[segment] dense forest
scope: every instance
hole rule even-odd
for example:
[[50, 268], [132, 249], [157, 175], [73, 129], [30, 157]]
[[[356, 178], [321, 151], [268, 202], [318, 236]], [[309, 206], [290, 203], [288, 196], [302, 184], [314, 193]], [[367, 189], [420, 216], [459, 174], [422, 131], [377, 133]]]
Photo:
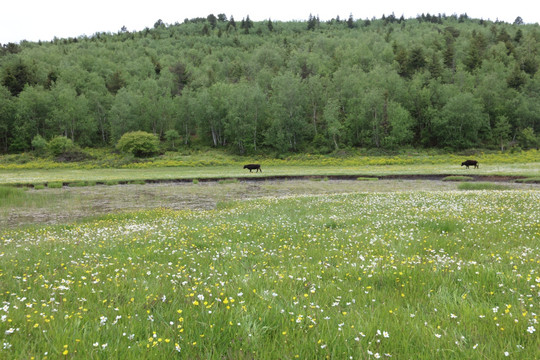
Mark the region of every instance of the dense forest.
[[105, 33], [41, 42], [8, 43], [0, 46], [0, 153], [29, 151], [36, 136], [48, 140], [60, 135], [83, 147], [104, 147], [114, 145], [124, 133], [140, 130], [156, 134], [161, 140], [177, 138], [179, 146], [210, 146], [229, 149], [242, 154], [312, 151], [325, 153], [344, 148], [391, 149], [409, 147], [457, 150], [472, 148], [499, 149], [537, 147], [540, 130], [540, 28], [538, 24], [525, 24], [519, 16], [513, 24], [472, 19], [465, 15], [423, 15], [409, 19], [392, 15], [369, 20], [335, 18], [325, 23], [310, 15], [307, 21], [288, 22], [239, 20], [220, 14], [165, 25], [160, 19], [150, 28], [131, 33], [124, 27], [117, 33]]

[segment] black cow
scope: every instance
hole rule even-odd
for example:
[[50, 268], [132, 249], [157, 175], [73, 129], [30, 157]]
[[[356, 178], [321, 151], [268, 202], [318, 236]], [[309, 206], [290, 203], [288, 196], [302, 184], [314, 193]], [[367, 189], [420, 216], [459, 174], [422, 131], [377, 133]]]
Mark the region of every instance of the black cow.
[[478, 161], [474, 160], [467, 160], [464, 162], [462, 162], [461, 166], [466, 166], [467, 170], [469, 167], [470, 166], [474, 166], [475, 168], [479, 168]]
[[251, 173], [253, 171], [251, 170], [256, 170], [256, 172], [262, 172], [262, 170], [260, 164], [248, 164], [243, 166], [244, 169], [249, 169]]

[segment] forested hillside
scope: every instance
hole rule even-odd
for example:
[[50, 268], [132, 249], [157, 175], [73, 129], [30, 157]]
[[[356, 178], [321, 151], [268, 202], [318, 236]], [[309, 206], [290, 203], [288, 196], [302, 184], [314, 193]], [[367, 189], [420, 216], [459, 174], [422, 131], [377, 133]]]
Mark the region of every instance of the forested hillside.
[[181, 146], [202, 146], [225, 147], [242, 154], [311, 151], [327, 152], [346, 147], [393, 149], [405, 146], [457, 150], [475, 147], [500, 149], [515, 145], [524, 148], [537, 146], [540, 129], [540, 26], [523, 23], [519, 17], [514, 24], [486, 21], [460, 16], [423, 15], [413, 19], [399, 19], [392, 15], [373, 20], [338, 19], [324, 23], [311, 16], [304, 22], [251, 21], [248, 16], [240, 21], [220, 14], [169, 25], [159, 21], [141, 32], [129, 32], [124, 28], [115, 34], [105, 33], [40, 43], [26, 42], [3, 45], [0, 50], [0, 153], [29, 151], [37, 134], [47, 140], [59, 135], [67, 136], [80, 146], [100, 147], [114, 145], [125, 132], [141, 130], [156, 134], [163, 140], [178, 133]]

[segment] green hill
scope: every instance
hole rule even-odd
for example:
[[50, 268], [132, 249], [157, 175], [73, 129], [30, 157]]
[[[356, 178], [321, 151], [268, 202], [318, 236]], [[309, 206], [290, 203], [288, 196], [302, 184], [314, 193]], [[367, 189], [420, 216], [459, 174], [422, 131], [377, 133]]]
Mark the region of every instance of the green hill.
[[292, 22], [235, 20], [220, 14], [169, 25], [158, 21], [150, 28], [137, 32], [97, 33], [90, 37], [59, 39], [50, 42], [7, 44], [0, 48], [0, 153], [29, 151], [37, 134], [48, 141], [59, 135], [67, 136], [78, 146], [102, 147], [114, 145], [125, 132], [141, 130], [157, 134], [163, 142], [169, 139], [169, 147], [185, 146], [226, 148], [242, 154], [314, 151], [324, 153], [347, 147], [390, 149], [405, 147], [438, 148], [456, 150], [477, 147], [505, 148], [509, 146], [537, 147], [540, 130], [539, 26], [517, 22], [513, 24], [472, 19], [465, 16], [423, 15], [413, 19], [398, 19], [392, 15], [378, 19], [321, 22], [310, 15], [308, 21]]

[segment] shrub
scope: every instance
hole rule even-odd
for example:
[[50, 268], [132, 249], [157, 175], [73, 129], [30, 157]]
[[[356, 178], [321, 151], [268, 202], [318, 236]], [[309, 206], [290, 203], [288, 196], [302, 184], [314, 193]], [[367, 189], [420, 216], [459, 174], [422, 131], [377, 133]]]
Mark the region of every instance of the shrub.
[[47, 142], [43, 137], [38, 134], [33, 138], [31, 143], [34, 150], [38, 156], [44, 155], [47, 149]]
[[75, 149], [75, 145], [73, 144], [72, 140], [64, 136], [57, 136], [52, 139], [49, 142], [47, 146], [48, 150], [52, 155], [56, 157], [67, 152], [71, 151]]
[[126, 153], [131, 154], [137, 157], [148, 157], [157, 154], [159, 150], [159, 142], [158, 138], [154, 135], [143, 131], [127, 132], [120, 138], [116, 146], [119, 151]]

